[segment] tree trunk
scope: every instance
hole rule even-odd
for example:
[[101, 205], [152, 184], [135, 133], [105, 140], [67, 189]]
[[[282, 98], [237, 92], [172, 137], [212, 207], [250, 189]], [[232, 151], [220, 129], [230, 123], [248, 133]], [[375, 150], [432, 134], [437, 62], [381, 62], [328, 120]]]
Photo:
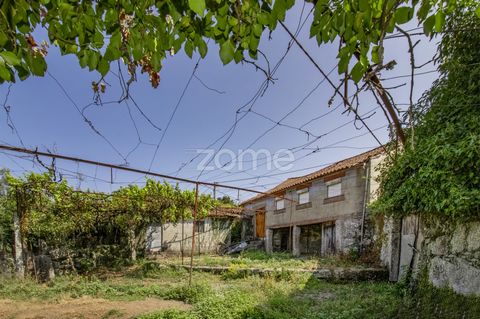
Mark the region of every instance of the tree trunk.
[[135, 232], [133, 228], [128, 230], [128, 241], [130, 252], [130, 257], [131, 261], [136, 261], [137, 257], [136, 247], [136, 243]]
[[23, 247], [23, 243], [21, 231], [22, 205], [19, 203], [20, 197], [17, 190], [17, 208], [13, 214], [13, 232], [14, 230], [13, 243], [14, 256], [15, 270], [16, 276], [19, 278], [24, 278], [25, 274], [25, 269]]

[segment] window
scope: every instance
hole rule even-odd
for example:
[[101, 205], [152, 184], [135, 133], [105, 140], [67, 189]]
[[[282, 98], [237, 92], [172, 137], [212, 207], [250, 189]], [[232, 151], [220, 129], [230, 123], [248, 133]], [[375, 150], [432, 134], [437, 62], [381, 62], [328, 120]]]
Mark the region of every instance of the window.
[[198, 233], [204, 233], [205, 231], [205, 220], [195, 221], [196, 231]]
[[285, 206], [284, 199], [280, 198], [277, 198], [275, 202], [275, 209], [277, 210], [281, 210], [285, 208]]
[[305, 188], [303, 189], [297, 190], [298, 202], [298, 204], [304, 204], [309, 202], [309, 188]]
[[341, 179], [337, 180], [335, 180], [327, 184], [327, 198], [335, 197], [338, 196], [342, 195], [342, 186]]

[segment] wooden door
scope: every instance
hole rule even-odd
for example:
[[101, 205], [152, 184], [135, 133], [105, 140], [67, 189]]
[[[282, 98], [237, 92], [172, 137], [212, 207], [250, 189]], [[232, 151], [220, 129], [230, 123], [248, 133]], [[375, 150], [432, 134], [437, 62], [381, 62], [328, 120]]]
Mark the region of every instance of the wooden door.
[[264, 238], [265, 236], [265, 211], [260, 211], [256, 213], [256, 224], [255, 222], [256, 236], [258, 238]]
[[335, 224], [333, 223], [323, 224], [323, 238], [322, 242], [324, 243], [324, 255], [330, 255], [335, 254], [336, 249], [335, 244]]

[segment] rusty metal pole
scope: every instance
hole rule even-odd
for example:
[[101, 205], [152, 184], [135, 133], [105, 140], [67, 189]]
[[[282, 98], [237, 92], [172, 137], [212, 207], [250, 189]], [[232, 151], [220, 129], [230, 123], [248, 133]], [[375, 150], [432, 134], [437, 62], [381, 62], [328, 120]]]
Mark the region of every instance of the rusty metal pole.
[[183, 211], [181, 221], [182, 225], [181, 232], [181, 264], [184, 265], [184, 243], [185, 245], [184, 238], [184, 213]]
[[190, 258], [189, 279], [189, 285], [191, 285], [192, 281], [193, 260], [195, 244], [195, 234], [196, 218], [198, 206], [198, 183], [196, 183], [195, 186], [195, 197], [193, 214], [192, 231], [191, 252]]

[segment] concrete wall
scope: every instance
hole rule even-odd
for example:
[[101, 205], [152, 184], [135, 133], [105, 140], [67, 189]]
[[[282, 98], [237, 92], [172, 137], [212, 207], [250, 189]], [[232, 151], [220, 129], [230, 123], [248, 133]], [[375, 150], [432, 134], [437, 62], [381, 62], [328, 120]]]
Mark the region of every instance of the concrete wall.
[[[162, 251], [181, 254], [182, 250], [186, 253], [191, 252], [192, 229], [193, 221], [185, 221], [183, 226], [181, 222], [177, 223], [169, 223], [162, 225], [148, 227], [147, 236], [147, 251], [154, 252], [158, 252]], [[195, 232], [195, 253], [216, 253], [222, 243], [230, 244], [230, 238], [231, 228], [234, 220], [226, 218], [205, 218], [204, 232]], [[227, 222], [229, 227], [221, 228], [223, 222]], [[183, 229], [183, 242], [182, 239], [182, 227]]]

